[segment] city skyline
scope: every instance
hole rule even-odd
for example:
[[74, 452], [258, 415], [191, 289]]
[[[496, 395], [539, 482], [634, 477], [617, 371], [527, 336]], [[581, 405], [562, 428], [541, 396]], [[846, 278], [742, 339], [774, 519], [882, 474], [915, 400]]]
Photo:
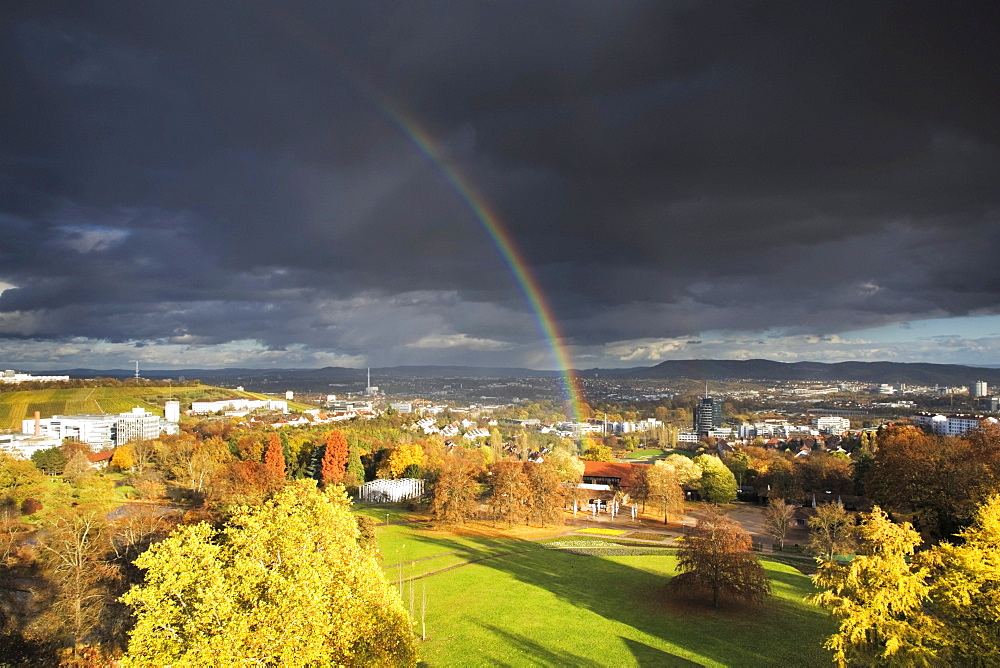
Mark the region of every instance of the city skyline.
[[147, 368], [384, 366], [442, 364], [541, 368], [646, 367], [668, 359], [878, 360], [993, 365], [1000, 361], [1000, 129], [1000, 76], [994, 55], [1000, 9], [995, 4], [859, 3], [790, 6], [765, 3], [283, 3], [171, 5], [54, 2], [7, 5], [0, 23], [0, 137], [0, 347], [12, 369], [123, 368], [136, 358]]

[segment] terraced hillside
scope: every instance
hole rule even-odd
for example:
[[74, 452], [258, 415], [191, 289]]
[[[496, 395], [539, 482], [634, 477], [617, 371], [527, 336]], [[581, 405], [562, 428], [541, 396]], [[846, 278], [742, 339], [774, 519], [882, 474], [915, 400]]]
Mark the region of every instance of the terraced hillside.
[[[33, 416], [34, 411], [39, 411], [43, 418], [55, 415], [117, 413], [129, 411], [134, 407], [141, 407], [159, 415], [163, 415], [163, 403], [170, 398], [179, 399], [183, 411], [195, 400], [233, 397], [264, 398], [262, 395], [206, 385], [191, 387], [99, 387], [16, 391], [0, 393], [0, 430], [20, 430], [23, 419]], [[289, 405], [293, 411], [297, 405]]]

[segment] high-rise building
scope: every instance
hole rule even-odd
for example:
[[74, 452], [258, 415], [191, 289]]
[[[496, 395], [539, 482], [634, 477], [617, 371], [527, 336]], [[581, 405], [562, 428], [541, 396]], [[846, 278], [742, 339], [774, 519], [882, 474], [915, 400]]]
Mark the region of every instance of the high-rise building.
[[972, 390], [972, 397], [984, 397], [989, 395], [988, 387], [988, 383], [985, 381], [976, 381]]
[[722, 404], [713, 397], [704, 397], [694, 410], [694, 430], [701, 436], [707, 435], [712, 430], [722, 426]]
[[178, 423], [180, 419], [180, 402], [176, 400], [166, 400], [164, 408], [164, 416], [166, 421], [172, 423]]

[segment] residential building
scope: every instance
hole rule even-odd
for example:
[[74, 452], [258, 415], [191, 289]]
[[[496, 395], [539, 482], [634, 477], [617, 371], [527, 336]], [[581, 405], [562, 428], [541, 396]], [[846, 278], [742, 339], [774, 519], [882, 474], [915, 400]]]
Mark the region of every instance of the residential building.
[[822, 433], [831, 434], [840, 434], [850, 429], [850, 420], [846, 418], [834, 416], [813, 417], [812, 423], [812, 427]]
[[980, 398], [985, 397], [989, 395], [988, 383], [985, 381], [976, 381], [972, 389], [971, 396], [975, 398]]

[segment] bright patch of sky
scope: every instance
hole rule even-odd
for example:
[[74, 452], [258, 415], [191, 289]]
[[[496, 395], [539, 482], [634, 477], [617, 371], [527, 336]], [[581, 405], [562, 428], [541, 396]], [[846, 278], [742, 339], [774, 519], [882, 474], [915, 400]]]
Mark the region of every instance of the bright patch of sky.
[[891, 325], [845, 333], [843, 338], [855, 338], [875, 342], [892, 342], [915, 341], [941, 337], [974, 339], [1000, 336], [1000, 315], [975, 316], [929, 319], [898, 323]]

